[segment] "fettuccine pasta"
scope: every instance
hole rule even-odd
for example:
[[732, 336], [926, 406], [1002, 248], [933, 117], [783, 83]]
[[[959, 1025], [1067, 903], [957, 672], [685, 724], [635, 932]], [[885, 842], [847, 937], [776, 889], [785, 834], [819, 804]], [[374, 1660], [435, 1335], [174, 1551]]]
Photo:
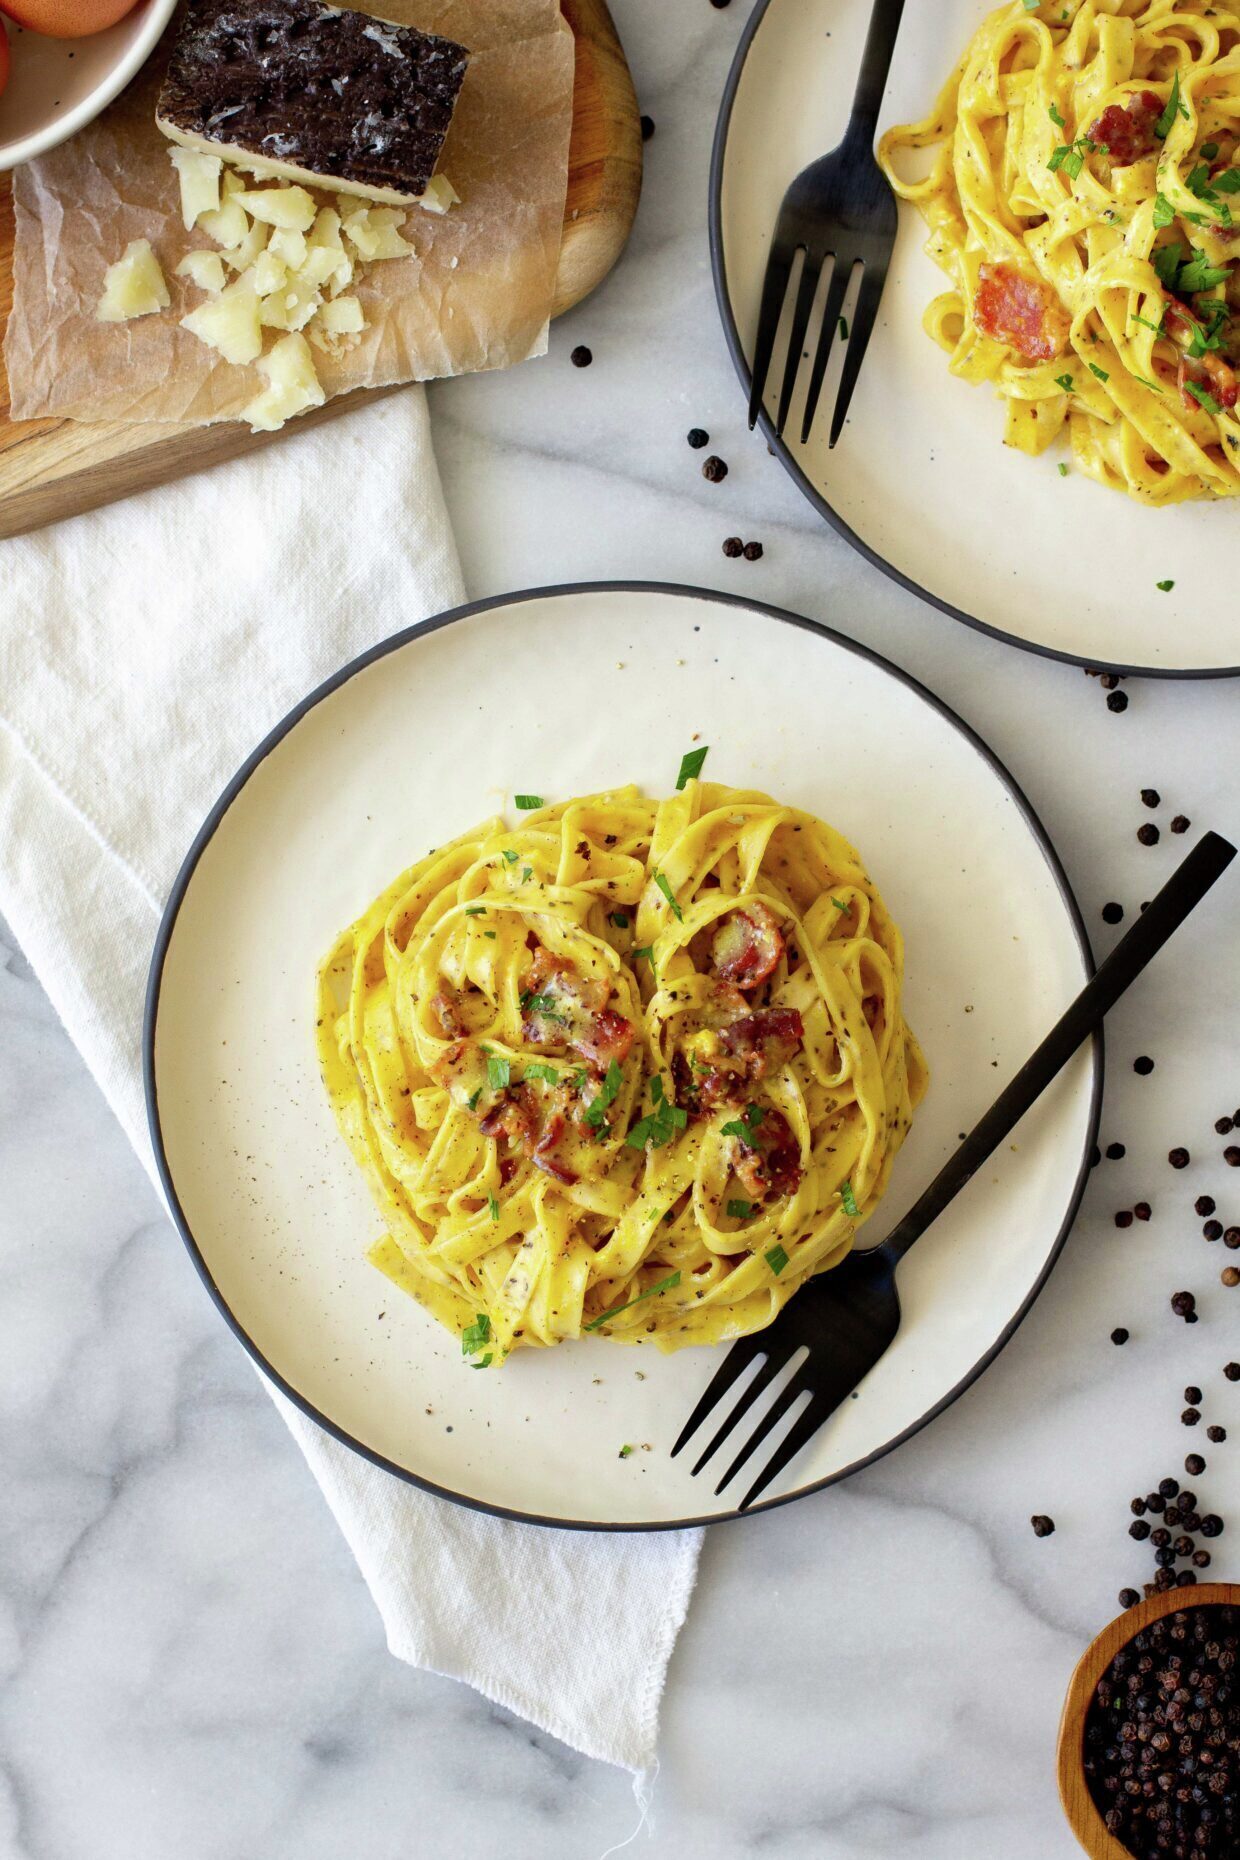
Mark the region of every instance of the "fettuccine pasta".
[[[1075, 462], [1089, 477], [1153, 506], [1240, 494], [1240, 432], [1236, 374], [1240, 353], [1240, 0], [1007, 0], [980, 26], [928, 119], [886, 133], [878, 157], [898, 194], [917, 204], [931, 229], [927, 250], [951, 279], [951, 289], [930, 304], [924, 327], [951, 358], [950, 371], [973, 383], [991, 381], [1007, 406], [1006, 444], [1037, 456], [1067, 430]], [[925, 179], [901, 178], [896, 161], [906, 150], [936, 149]]]
[[903, 943], [856, 852], [829, 826], [760, 794], [693, 780], [657, 804], [630, 788], [532, 809], [514, 829], [497, 817], [433, 852], [399, 877], [341, 937], [320, 970], [318, 1022], [321, 1066], [338, 1123], [366, 1176], [388, 1231], [368, 1253], [374, 1264], [459, 1336], [475, 1366], [499, 1365], [512, 1349], [594, 1334], [667, 1348], [732, 1338], [767, 1325], [805, 1279], [838, 1263], [881, 1197], [927, 1079], [921, 1053], [902, 1016]]

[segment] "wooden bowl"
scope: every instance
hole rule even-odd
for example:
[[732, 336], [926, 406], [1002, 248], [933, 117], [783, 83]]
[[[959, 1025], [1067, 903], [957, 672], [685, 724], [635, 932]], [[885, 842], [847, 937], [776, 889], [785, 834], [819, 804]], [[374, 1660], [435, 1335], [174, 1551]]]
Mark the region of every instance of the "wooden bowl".
[[1082, 1848], [1096, 1860], [1132, 1860], [1131, 1851], [1108, 1830], [1090, 1792], [1084, 1769], [1084, 1734], [1086, 1718], [1098, 1684], [1119, 1651], [1138, 1633], [1167, 1614], [1213, 1605], [1240, 1605], [1240, 1584], [1201, 1584], [1188, 1588], [1175, 1588], [1139, 1603], [1111, 1622], [1087, 1649], [1076, 1667], [1069, 1687], [1060, 1726], [1057, 1759], [1059, 1793], [1067, 1818]]

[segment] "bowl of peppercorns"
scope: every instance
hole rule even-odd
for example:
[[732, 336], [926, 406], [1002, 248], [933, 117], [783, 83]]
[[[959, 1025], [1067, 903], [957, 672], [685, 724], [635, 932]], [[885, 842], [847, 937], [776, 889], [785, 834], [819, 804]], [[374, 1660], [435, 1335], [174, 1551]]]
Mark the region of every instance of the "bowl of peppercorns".
[[1083, 1849], [1097, 1860], [1234, 1860], [1240, 1852], [1240, 1584], [1203, 1584], [1158, 1592], [1131, 1607], [1100, 1634], [1080, 1660], [1068, 1691], [1059, 1736], [1058, 1775], [1062, 1806]]

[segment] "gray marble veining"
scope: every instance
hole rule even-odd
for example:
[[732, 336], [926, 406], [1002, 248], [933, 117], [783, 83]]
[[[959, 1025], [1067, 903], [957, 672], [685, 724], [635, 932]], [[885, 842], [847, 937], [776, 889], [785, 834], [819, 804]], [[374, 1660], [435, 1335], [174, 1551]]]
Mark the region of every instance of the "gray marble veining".
[[[2, 1860], [399, 1860], [411, 1855], [592, 1860], [629, 1838], [638, 1820], [627, 1777], [579, 1757], [458, 1686], [391, 1661], [367, 1595], [299, 1454], [203, 1294], [148, 1184], [12, 940], [0, 930], [0, 1848]], [[1069, 1860], [1075, 1848], [1057, 1813], [1051, 1758], [1059, 1704], [1076, 1654], [1150, 1560], [1126, 1535], [1127, 1500], [1200, 1446], [1211, 1463], [1197, 1491], [1234, 1518], [1240, 1493], [1240, 1391], [1218, 1372], [1240, 1349], [1240, 1296], [1219, 1286], [1223, 1248], [1205, 1244], [1191, 1202], [1208, 1191], [1232, 1220], [1240, 1213], [1240, 1178], [1224, 1167], [1212, 1121], [1240, 1104], [1240, 974], [1233, 885], [1227, 907], [1202, 915], [1119, 1008], [1110, 1033], [1104, 1137], [1127, 1152], [1094, 1172], [1077, 1230], [1041, 1301], [996, 1366], [933, 1427], [847, 1486], [707, 1538], [697, 1596], [671, 1667], [651, 1825], [631, 1847], [688, 1860]], [[1231, 684], [1128, 683], [1129, 711], [1112, 716], [1095, 680], [956, 627], [872, 571], [821, 525], [746, 426], [714, 308], [705, 238], [706, 170], [716, 102], [745, 12], [699, 0], [617, 0], [615, 11], [655, 133], [635, 240], [612, 281], [556, 329], [548, 359], [507, 375], [456, 381], [431, 390], [437, 448], [471, 593], [580, 578], [657, 577], [740, 590], [830, 620], [920, 676], [996, 745], [1057, 841], [1099, 950], [1117, 936], [1099, 918], [1109, 897], [1136, 911], [1187, 842], [1136, 843], [1145, 784], [1198, 825], [1239, 832], [1237, 697]], [[1198, 1381], [1233, 1441], [1211, 1450], [1178, 1424], [1183, 1384]], [[707, 485], [683, 434], [703, 425], [732, 469], [723, 486]], [[1195, 1289], [1203, 1321], [1190, 1331], [1170, 1314], [1169, 1292]], [[763, 541], [760, 564], [723, 558], [729, 532]], [[1119, 1231], [1112, 1216], [1144, 1198], [1152, 1220]], [[1236, 1546], [1225, 1536], [1215, 1568], [1236, 1575]], [[1034, 1539], [1031, 1512], [1054, 1515], [1056, 1535]], [[1176, 1143], [1195, 1155], [1183, 1174], [1165, 1161]], [[574, 343], [594, 350], [589, 370], [568, 365]], [[1124, 1350], [1107, 1341], [1116, 1323], [1133, 1331]]]

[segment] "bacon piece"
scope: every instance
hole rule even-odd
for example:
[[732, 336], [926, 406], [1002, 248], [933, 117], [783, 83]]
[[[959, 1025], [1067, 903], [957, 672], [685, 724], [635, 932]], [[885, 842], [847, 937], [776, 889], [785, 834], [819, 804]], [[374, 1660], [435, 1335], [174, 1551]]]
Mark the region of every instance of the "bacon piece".
[[803, 1045], [804, 1033], [801, 1013], [792, 1009], [767, 1009], [743, 1016], [721, 1032], [720, 1042], [725, 1053], [741, 1061], [744, 1077], [760, 1080], [785, 1065]]
[[1159, 145], [1155, 127], [1165, 108], [1161, 100], [1153, 91], [1145, 90], [1131, 95], [1125, 105], [1114, 104], [1107, 106], [1087, 131], [1088, 139], [1105, 149], [1112, 167], [1130, 165], [1155, 151]]
[[612, 1061], [622, 1064], [632, 1049], [636, 1035], [634, 1024], [606, 1006], [612, 990], [606, 978], [582, 978], [571, 964], [539, 947], [525, 979], [525, 995], [532, 997], [523, 1021], [523, 1039], [535, 1046], [566, 1046], [579, 1053], [592, 1068], [605, 1072]]
[[983, 265], [979, 272], [979, 284], [974, 303], [974, 320], [983, 334], [1008, 346], [1030, 362], [1052, 360], [1064, 351], [1070, 331], [1070, 321], [1050, 286], [1041, 280], [1028, 278], [1008, 264]]
[[458, 997], [451, 990], [443, 989], [433, 999], [431, 1005], [445, 1038], [460, 1040], [467, 1032], [467, 1028], [460, 1012]]
[[747, 1140], [736, 1139], [735, 1173], [749, 1195], [756, 1200], [764, 1199], [768, 1194], [779, 1196], [794, 1193], [802, 1177], [799, 1146], [789, 1123], [781, 1113], [767, 1109], [761, 1121]]
[[1179, 363], [1178, 380], [1183, 403], [1188, 410], [1203, 410], [1200, 401], [1189, 390], [1189, 382], [1193, 383], [1210, 395], [1224, 409], [1234, 408], [1240, 395], [1240, 381], [1232, 367], [1216, 353], [1208, 352], [1199, 358], [1184, 355]]
[[[479, 1118], [479, 1127], [483, 1134], [511, 1146], [511, 1150], [532, 1160], [537, 1167], [567, 1185], [574, 1185], [579, 1178], [552, 1154], [564, 1135], [566, 1127], [566, 1110], [570, 1096], [566, 1089], [556, 1091], [544, 1107], [533, 1087], [523, 1084], [508, 1088]], [[510, 1154], [500, 1158], [500, 1180], [505, 1186], [517, 1171], [517, 1155]]]
[[773, 973], [783, 952], [784, 942], [776, 917], [764, 904], [756, 900], [722, 917], [712, 941], [712, 960], [716, 975], [725, 983], [743, 990], [753, 990]]

